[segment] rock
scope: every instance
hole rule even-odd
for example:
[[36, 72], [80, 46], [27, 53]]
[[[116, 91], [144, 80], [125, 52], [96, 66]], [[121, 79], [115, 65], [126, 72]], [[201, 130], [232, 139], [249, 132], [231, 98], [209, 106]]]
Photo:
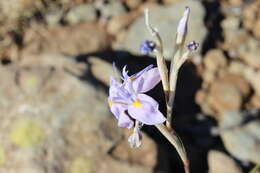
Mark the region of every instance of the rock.
[[81, 5], [71, 8], [65, 17], [65, 21], [66, 21], [70, 24], [75, 24], [83, 22], [91, 22], [96, 20], [96, 11], [93, 5], [89, 4], [81, 4]]
[[208, 154], [208, 161], [209, 169], [208, 173], [243, 173], [241, 168], [236, 164], [234, 160], [227, 155], [219, 151], [214, 150], [210, 150]]
[[[152, 140], [146, 137], [148, 136], [143, 133], [142, 136], [144, 140], [143, 140], [141, 145], [140, 148], [136, 149], [130, 148], [129, 144], [128, 144], [127, 140], [123, 140], [112, 152], [112, 156], [115, 157], [115, 158], [125, 162], [138, 164], [140, 165], [144, 165], [148, 167], [154, 167], [156, 163], [156, 153], [152, 151], [156, 150], [156, 147], [153, 141], [150, 141]], [[129, 135], [130, 134], [126, 135], [129, 136]]]
[[[251, 87], [247, 81], [243, 76], [235, 74], [231, 74], [225, 73], [221, 74], [216, 78], [212, 72], [208, 71], [204, 71], [203, 76], [203, 89], [199, 90], [196, 95], [196, 103], [198, 103], [201, 107], [201, 108], [205, 114], [206, 113], [210, 115], [214, 115], [217, 113], [221, 113], [227, 111], [239, 110], [239, 109], [242, 104], [243, 99], [246, 99], [249, 95], [251, 91]], [[209, 80], [210, 74], [212, 75], [210, 79]]]
[[220, 113], [230, 111], [239, 110], [242, 103], [242, 95], [238, 88], [233, 84], [227, 83], [225, 83], [220, 80], [218, 80], [213, 83], [210, 89], [208, 99], [210, 106], [216, 111]]
[[217, 49], [213, 50], [210, 50], [205, 56], [203, 60], [205, 67], [208, 71], [215, 72], [217, 72], [219, 69], [224, 68], [227, 66], [227, 60], [222, 51]]
[[259, 56], [260, 52], [260, 42], [258, 40], [254, 39], [250, 39], [246, 42], [245, 42], [239, 46], [238, 50], [237, 50], [239, 58], [241, 59], [250, 66], [251, 66], [255, 68], [260, 69], [260, 60]]
[[259, 96], [255, 94], [255, 95], [252, 96], [250, 100], [250, 102], [251, 106], [255, 108], [259, 108], [260, 106], [260, 96]]
[[59, 24], [60, 20], [61, 20], [63, 15], [63, 11], [62, 11], [58, 9], [51, 9], [47, 11], [45, 15], [45, 19], [48, 25], [51, 26], [51, 27], [56, 25]]
[[38, 27], [34, 27], [26, 31], [24, 38], [24, 48], [21, 53], [23, 57], [24, 56], [32, 54], [37, 54], [42, 52], [61, 53], [69, 55], [74, 55], [85, 54], [100, 51], [106, 49], [109, 45], [109, 39], [107, 35], [102, 27], [95, 24], [87, 23], [85, 24], [76, 25], [72, 26], [62, 27], [57, 26], [46, 30], [46, 29]]
[[[5, 140], [0, 140], [0, 170], [5, 172], [38, 173], [55, 173], [59, 172], [70, 173], [101, 173], [105, 172], [109, 169], [113, 173], [125, 172], [126, 173], [138, 173], [140, 172], [149, 173], [153, 172], [153, 168], [156, 152], [155, 147], [149, 150], [149, 159], [143, 159], [144, 166], [134, 163], [122, 162], [112, 157], [108, 152], [117, 147], [117, 144], [122, 143], [124, 135], [122, 131], [116, 125], [115, 119], [112, 116], [105, 101], [107, 96], [101, 88], [87, 81], [80, 80], [79, 77], [85, 75], [87, 79], [90, 74], [85, 72], [88, 67], [83, 68], [73, 58], [60, 55], [50, 54], [42, 54], [37, 57], [34, 55], [23, 58], [21, 63], [18, 63], [7, 66], [1, 66], [0, 71], [1, 78], [5, 81], [0, 87], [0, 92], [1, 96], [0, 101], [1, 114], [0, 129], [0, 138]], [[150, 146], [156, 146], [148, 137], [143, 141]], [[33, 92], [23, 92], [25, 91], [33, 85], [37, 86]], [[36, 79], [30, 80], [30, 76], [36, 76]], [[74, 69], [72, 72], [68, 69]], [[120, 146], [123, 148], [129, 146]], [[29, 85], [25, 84], [29, 81]]]
[[161, 1], [165, 4], [169, 4], [176, 3], [183, 1], [184, 0], [163, 0]]
[[236, 86], [239, 90], [240, 92], [243, 96], [245, 98], [249, 95], [250, 91], [250, 89], [251, 89], [249, 84], [242, 76], [233, 74], [226, 74], [222, 76], [218, 79], [223, 83], [225, 83]]
[[131, 9], [134, 9], [138, 7], [142, 2], [142, 0], [127, 0], [123, 1], [125, 2], [127, 6]]
[[[168, 59], [172, 56], [173, 52], [173, 44], [178, 23], [184, 11], [186, 5], [191, 7], [191, 13], [189, 23], [189, 30], [187, 38], [187, 41], [197, 40], [200, 44], [204, 39], [206, 35], [206, 29], [203, 23], [203, 19], [204, 17], [205, 11], [202, 5], [197, 1], [192, 1], [186, 0], [179, 3], [174, 4], [170, 6], [164, 6], [150, 9], [150, 19], [151, 25], [158, 29], [164, 43], [164, 51], [165, 55]], [[140, 55], [139, 49], [139, 45], [144, 41], [148, 39], [153, 39], [146, 27], [144, 21], [144, 17], [140, 17], [130, 26], [129, 31], [127, 37], [124, 41], [115, 43], [113, 47], [116, 49], [125, 50], [130, 52], [134, 54]]]
[[255, 163], [259, 163], [260, 161], [260, 127], [260, 123], [256, 119], [252, 119], [253, 115], [249, 115], [251, 116], [251, 121], [247, 121], [249, 117], [248, 113], [239, 112], [235, 111], [236, 112], [227, 112], [222, 115], [219, 122], [218, 121], [221, 130], [222, 128], [222, 132], [220, 134], [221, 137], [225, 147], [231, 154], [237, 158], [242, 161], [248, 162], [249, 161]]
[[[208, 84], [209, 84], [215, 80], [217, 76], [215, 72], [209, 70], [205, 70], [203, 74], [202, 73], [202, 77], [204, 81], [202, 82], [204, 82], [203, 85]], [[204, 88], [206, 88], [205, 86]]]
[[90, 69], [95, 78], [97, 79], [108, 86], [109, 86], [110, 82], [110, 76], [114, 76], [115, 74], [114, 69], [113, 71], [112, 65], [105, 61], [96, 57], [90, 57], [89, 56], [88, 61], [90, 64]]
[[243, 4], [243, 0], [226, 0], [228, 5], [235, 6], [242, 6]]
[[126, 13], [126, 11], [123, 5], [120, 1], [108, 0], [107, 3], [105, 3], [102, 1], [97, 2], [96, 4], [96, 8], [99, 9], [99, 10], [101, 14], [102, 18], [110, 18], [114, 16], [117, 16], [124, 13], [125, 11]]
[[227, 50], [230, 56], [234, 58], [238, 57], [237, 56], [237, 51], [238, 47], [239, 47], [250, 38], [250, 36], [246, 31], [246, 30], [240, 27], [240, 22], [238, 18], [234, 16], [230, 17], [228, 17], [224, 19], [221, 23], [221, 28], [222, 26], [223, 30], [225, 41], [223, 45], [221, 46], [226, 50]]
[[253, 32], [254, 36], [259, 39], [260, 37], [260, 11], [259, 13], [260, 2], [258, 1], [252, 1], [252, 2], [245, 6], [245, 8], [243, 10], [243, 17], [242, 22], [243, 20], [243, 26], [247, 29]]
[[251, 68], [249, 67], [240, 61], [236, 61], [234, 60], [232, 61], [231, 61], [229, 66], [228, 67], [228, 71], [230, 74], [234, 74], [242, 76], [244, 76], [245, 71], [248, 71], [245, 69]]
[[114, 35], [119, 34], [117, 33], [121, 31], [130, 25], [134, 20], [134, 19], [140, 15], [140, 14], [135, 12], [133, 13], [126, 13], [116, 16], [112, 17], [109, 21], [107, 25], [107, 29], [108, 33]]
[[0, 20], [10, 20], [14, 21], [19, 19], [20, 17], [25, 16], [29, 16], [33, 15], [33, 13], [36, 7], [40, 8], [42, 4], [40, 3], [42, 2], [37, 2], [33, 0], [21, 0], [23, 1], [17, 0], [12, 0], [8, 1], [1, 1], [0, 4], [1, 9], [0, 16]]
[[260, 80], [256, 80], [259, 79], [260, 79], [260, 70], [256, 71], [255, 71], [252, 69], [247, 69], [247, 70], [244, 75], [245, 77], [249, 82], [255, 91], [257, 95], [260, 95]]
[[195, 99], [197, 104], [201, 106], [200, 107], [204, 113], [206, 113], [208, 115], [214, 115], [215, 113], [215, 112], [211, 107], [209, 104], [208, 99], [208, 93], [204, 90], [200, 90], [196, 93], [196, 97]]
[[10, 140], [15, 144], [18, 146], [23, 147], [35, 147], [40, 145], [43, 141], [45, 137], [45, 133], [42, 127], [39, 126], [38, 123], [34, 122], [30, 120], [20, 120], [14, 126], [10, 134]]

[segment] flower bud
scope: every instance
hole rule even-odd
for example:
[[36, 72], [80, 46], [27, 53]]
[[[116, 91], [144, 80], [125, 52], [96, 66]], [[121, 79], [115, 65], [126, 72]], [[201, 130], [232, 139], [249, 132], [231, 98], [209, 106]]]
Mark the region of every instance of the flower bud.
[[141, 146], [141, 142], [142, 136], [140, 131], [138, 131], [140, 130], [135, 128], [133, 133], [129, 136], [128, 141], [131, 147], [133, 148], [137, 148]]
[[190, 8], [188, 7], [186, 7], [184, 12], [183, 16], [179, 22], [177, 30], [177, 33], [176, 44], [183, 44], [187, 33], [187, 27], [188, 21], [190, 10]]
[[152, 52], [156, 47], [156, 43], [152, 41], [147, 41], [143, 42], [140, 46], [140, 49], [141, 53], [146, 54], [146, 55]]

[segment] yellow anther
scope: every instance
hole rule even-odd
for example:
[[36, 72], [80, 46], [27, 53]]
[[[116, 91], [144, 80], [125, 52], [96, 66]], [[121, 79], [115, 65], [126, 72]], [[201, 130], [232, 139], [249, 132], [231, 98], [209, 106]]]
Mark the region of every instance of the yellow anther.
[[134, 76], [131, 76], [130, 79], [132, 81], [134, 81], [135, 80]]
[[113, 103], [113, 102], [110, 98], [109, 103], [110, 108], [111, 107]]
[[140, 102], [137, 100], [135, 100], [133, 104], [133, 106], [137, 107], [141, 107], [142, 106]]

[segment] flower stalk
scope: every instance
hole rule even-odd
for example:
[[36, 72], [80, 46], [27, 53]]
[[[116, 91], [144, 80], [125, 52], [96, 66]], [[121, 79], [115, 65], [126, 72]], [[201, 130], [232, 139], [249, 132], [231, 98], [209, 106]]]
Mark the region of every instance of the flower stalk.
[[150, 34], [155, 38], [159, 48], [154, 50], [156, 56], [157, 64], [161, 78], [166, 100], [167, 116], [166, 124], [161, 124], [155, 125], [156, 127], [167, 139], [176, 149], [184, 165], [185, 173], [189, 173], [189, 161], [183, 144], [181, 140], [176, 133], [172, 127], [172, 114], [173, 106], [176, 90], [178, 75], [179, 70], [184, 63], [188, 58], [192, 51], [196, 50], [199, 43], [193, 42], [187, 45], [187, 52], [183, 53], [185, 46], [185, 41], [187, 33], [189, 15], [190, 13], [190, 8], [186, 6], [183, 16], [180, 20], [178, 25], [175, 43], [175, 52], [171, 62], [170, 70], [170, 74], [168, 74], [168, 70], [164, 59], [163, 52], [163, 44], [159, 33], [156, 29], [152, 27], [149, 21], [149, 10], [147, 9], [144, 10], [145, 22], [146, 27]]
[[158, 31], [154, 28], [151, 25], [149, 21], [149, 10], [147, 9], [144, 10], [145, 20], [145, 24], [147, 28], [153, 37], [155, 38], [157, 47], [154, 50], [154, 51], [156, 54], [156, 59], [159, 72], [161, 77], [163, 88], [165, 94], [166, 100], [168, 99], [169, 87], [168, 71], [165, 60], [163, 54], [163, 47], [162, 40], [160, 36]]

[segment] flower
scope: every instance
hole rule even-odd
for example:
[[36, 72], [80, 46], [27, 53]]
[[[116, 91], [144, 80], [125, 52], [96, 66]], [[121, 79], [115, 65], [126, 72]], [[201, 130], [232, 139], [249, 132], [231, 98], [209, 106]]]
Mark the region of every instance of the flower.
[[157, 85], [160, 81], [160, 76], [157, 68], [155, 68], [151, 65], [144, 69], [134, 75], [128, 76], [128, 71], [126, 71], [126, 65], [123, 69], [121, 78], [123, 81], [123, 83], [118, 83], [112, 76], [110, 79], [110, 84], [108, 101], [110, 109], [118, 121], [118, 126], [122, 127], [131, 128], [134, 126], [134, 119], [144, 124], [150, 125], [161, 124], [166, 120], [162, 113], [158, 110], [159, 106], [157, 102], [151, 97], [143, 93], [147, 92]]
[[141, 53], [146, 54], [146, 55], [152, 52], [156, 47], [156, 43], [152, 41], [147, 41], [149, 40], [145, 41], [140, 45], [140, 49]]

